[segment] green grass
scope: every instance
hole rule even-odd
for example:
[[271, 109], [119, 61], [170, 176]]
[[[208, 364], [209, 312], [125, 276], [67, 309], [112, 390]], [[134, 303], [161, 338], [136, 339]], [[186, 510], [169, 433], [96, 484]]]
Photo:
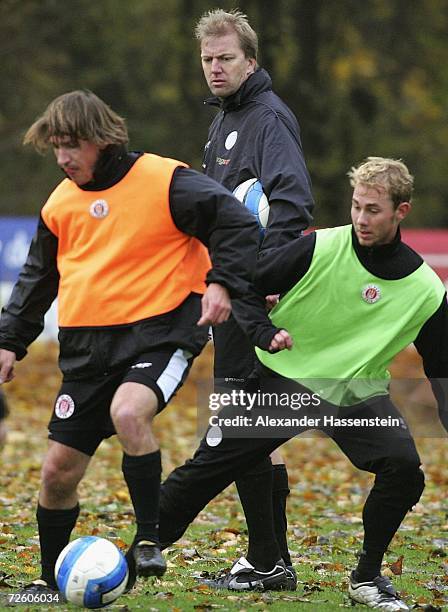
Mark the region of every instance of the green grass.
[[[212, 507], [208, 508], [190, 528], [180, 542], [166, 551], [168, 571], [162, 579], [139, 580], [132, 592], [116, 601], [110, 608], [118, 610], [196, 611], [221, 610], [269, 610], [273, 612], [288, 610], [331, 611], [348, 606], [352, 610], [366, 610], [365, 606], [352, 606], [346, 594], [347, 577], [354, 564], [360, 546], [362, 534], [359, 520], [361, 505], [347, 505], [342, 514], [329, 517], [332, 513], [328, 505], [321, 502], [314, 505], [323, 512], [309, 513], [308, 503], [301, 502], [300, 494], [293, 490], [290, 506], [290, 535], [292, 558], [298, 574], [298, 588], [296, 592], [244, 594], [213, 590], [202, 587], [194, 577], [205, 571], [213, 572], [227, 565], [245, 551], [247, 542], [245, 525], [235, 493], [232, 487], [219, 497]], [[426, 604], [445, 605], [448, 583], [443, 546], [445, 540], [441, 537], [439, 549], [431, 538], [432, 527], [443, 520], [443, 513], [436, 512], [417, 520], [413, 520], [398, 532], [391, 548], [385, 558], [385, 565], [394, 563], [402, 554], [404, 558], [403, 574], [393, 577], [393, 582], [409, 604], [422, 606]], [[2, 542], [2, 567], [15, 575], [9, 582], [15, 591], [21, 583], [31, 580], [29, 570], [37, 568], [38, 556], [35, 527], [17, 521], [10, 523], [9, 546]], [[76, 535], [95, 532], [120, 544], [131, 541], [130, 515], [126, 504], [116, 503], [91, 507], [84, 505]], [[55, 609], [42, 606], [28, 606], [29, 610]], [[73, 610], [75, 606], [65, 605], [56, 609]], [[2, 511], [2, 521], [8, 517]]]
[[[330, 612], [346, 607], [354, 611], [368, 609], [363, 606], [351, 606], [347, 596], [347, 579], [362, 543], [361, 511], [373, 478], [355, 469], [330, 440], [309, 437], [288, 442], [282, 449], [289, 468], [291, 494], [288, 501], [289, 538], [293, 561], [298, 575], [297, 592], [269, 593], [248, 593], [218, 592], [202, 587], [194, 576], [204, 571], [213, 572], [229, 565], [247, 550], [246, 526], [233, 486], [213, 501], [190, 527], [181, 541], [167, 551], [168, 570], [163, 579], [139, 580], [135, 588], [108, 608], [116, 610], [187, 612], [262, 610], [271, 612], [297, 610]], [[13, 410], [9, 419], [11, 432], [1, 458], [0, 483], [0, 596], [16, 591], [39, 575], [39, 551], [35, 513], [42, 458], [45, 452], [48, 405], [59, 383], [46, 352], [39, 352], [18, 366], [18, 378], [7, 389]], [[403, 572], [391, 579], [410, 606], [448, 607], [448, 470], [446, 438], [416, 440], [425, 470], [427, 486], [419, 504], [406, 518], [385, 556], [384, 570], [403, 556]], [[111, 439], [100, 447], [80, 488], [81, 512], [73, 537], [95, 534], [111, 539], [124, 548], [133, 538], [132, 514], [128, 494], [120, 471], [121, 453], [117, 440]], [[193, 391], [187, 388], [187, 394], [160, 416], [157, 423], [166, 474], [192, 454], [197, 444]], [[18, 610], [75, 610], [70, 604], [56, 607], [22, 606]], [[9, 609], [0, 603], [0, 610]]]

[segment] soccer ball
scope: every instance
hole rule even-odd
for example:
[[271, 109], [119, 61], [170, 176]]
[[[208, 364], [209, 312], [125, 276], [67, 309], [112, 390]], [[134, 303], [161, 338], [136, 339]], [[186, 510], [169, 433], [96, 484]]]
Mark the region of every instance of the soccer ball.
[[235, 188], [233, 192], [234, 196], [255, 216], [260, 227], [260, 232], [263, 236], [268, 222], [269, 212], [269, 202], [263, 191], [262, 183], [257, 178], [252, 178], [245, 181]]
[[124, 592], [128, 578], [128, 567], [124, 556], [114, 544], [106, 539], [94, 536], [85, 536], [70, 542], [61, 552], [57, 560], [55, 568], [55, 577], [59, 589], [69, 602], [88, 608], [98, 608], [108, 605], [118, 598]]

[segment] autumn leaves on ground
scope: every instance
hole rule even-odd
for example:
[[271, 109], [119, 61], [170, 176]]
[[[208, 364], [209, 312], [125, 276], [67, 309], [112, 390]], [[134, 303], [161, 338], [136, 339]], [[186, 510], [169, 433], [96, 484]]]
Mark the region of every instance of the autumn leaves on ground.
[[[273, 610], [332, 610], [350, 606], [346, 593], [346, 579], [361, 543], [361, 509], [371, 482], [371, 476], [355, 469], [330, 440], [309, 435], [286, 443], [283, 449], [289, 469], [291, 494], [288, 503], [290, 545], [299, 580], [297, 592], [235, 594], [225, 591], [216, 593], [198, 583], [194, 577], [205, 571], [214, 572], [245, 552], [247, 537], [242, 513], [233, 485], [207, 507], [179, 543], [167, 551], [169, 569], [163, 579], [142, 582], [129, 594], [120, 598], [111, 607], [123, 610]], [[52, 402], [60, 381], [56, 363], [57, 348], [53, 345], [41, 343], [34, 346], [29, 357], [17, 365], [16, 379], [5, 388], [11, 408], [8, 443], [1, 456], [0, 491], [0, 597], [17, 590], [38, 575], [38, 542], [34, 515], [40, 476], [40, 464], [46, 445], [46, 427]], [[427, 486], [420, 502], [401, 527], [386, 556], [384, 569], [410, 605], [427, 610], [443, 609], [448, 603], [448, 506], [446, 501], [448, 488], [447, 440], [437, 422], [432, 396], [424, 382], [400, 380], [395, 387], [395, 398], [418, 437], [417, 442], [426, 475]], [[74, 536], [96, 534], [110, 539], [124, 549], [132, 537], [132, 516], [128, 493], [120, 471], [121, 455], [116, 439], [112, 439], [102, 444], [80, 489], [82, 509]], [[165, 475], [191, 455], [197, 444], [197, 388], [210, 374], [211, 349], [196, 362], [190, 379], [173, 404], [158, 418], [157, 429], [162, 450]], [[402, 379], [421, 377], [419, 362], [413, 350], [408, 349], [394, 365], [394, 374]]]

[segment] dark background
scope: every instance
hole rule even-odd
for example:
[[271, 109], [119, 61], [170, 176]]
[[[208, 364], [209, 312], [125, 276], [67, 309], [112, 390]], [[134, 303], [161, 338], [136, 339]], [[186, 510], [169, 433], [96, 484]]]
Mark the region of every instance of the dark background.
[[448, 192], [447, 152], [448, 134], [447, 108], [448, 78], [448, 0], [370, 0], [364, 3], [357, 0], [242, 0], [237, 4], [223, 0], [218, 4], [203, 0], [71, 0], [0, 0], [0, 215], [36, 214], [61, 175], [50, 153], [44, 158], [21, 146], [22, 134], [55, 96], [74, 89], [89, 88], [108, 102], [117, 112], [127, 118], [133, 147], [181, 159], [199, 169], [207, 128], [214, 112], [201, 103], [208, 94], [200, 65], [198, 45], [193, 36], [194, 24], [204, 11], [218, 7], [228, 9], [237, 7], [246, 12], [260, 39], [260, 64], [270, 72], [276, 89], [299, 117], [306, 159], [312, 176], [316, 201], [316, 225], [335, 225], [348, 222], [348, 168], [370, 154], [403, 158], [416, 177], [415, 207], [407, 226], [447, 227], [448, 215], [445, 199]]

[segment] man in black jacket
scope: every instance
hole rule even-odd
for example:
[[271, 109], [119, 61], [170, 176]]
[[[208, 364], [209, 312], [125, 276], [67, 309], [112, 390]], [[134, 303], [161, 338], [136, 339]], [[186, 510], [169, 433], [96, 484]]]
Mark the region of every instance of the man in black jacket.
[[[42, 332], [44, 314], [58, 296], [60, 363], [63, 379], [50, 422], [49, 448], [44, 462], [37, 514], [41, 551], [42, 577], [27, 588], [34, 596], [55, 591], [54, 565], [60, 552], [67, 543], [79, 513], [77, 488], [94, 453], [102, 440], [116, 433], [124, 450], [122, 467], [136, 515], [137, 530], [132, 551], [138, 576], [162, 575], [167, 567], [158, 547], [158, 514], [161, 465], [160, 449], [152, 430], [152, 418], [163, 409], [183, 383], [194, 360], [206, 342], [208, 325], [218, 325], [227, 319], [231, 310], [230, 298], [250, 293], [252, 269], [257, 249], [258, 229], [255, 222], [223, 186], [177, 161], [148, 154], [127, 151], [128, 136], [125, 121], [90, 91], [74, 91], [56, 98], [28, 130], [24, 142], [43, 152], [51, 146], [65, 178], [54, 190], [42, 209], [38, 227], [25, 263], [0, 320], [0, 384], [13, 379], [15, 360], [25, 357], [28, 345]], [[282, 330], [276, 330], [260, 309], [260, 323], [253, 343], [275, 350], [290, 346], [290, 337]]]
[[[355, 602], [390, 612], [409, 609], [380, 570], [383, 556], [408, 511], [418, 502], [424, 487], [424, 477], [412, 436], [403, 418], [390, 400], [388, 367], [395, 355], [413, 342], [421, 357], [438, 403], [440, 420], [448, 432], [448, 308], [446, 290], [442, 282], [417, 253], [401, 241], [399, 223], [410, 213], [413, 178], [402, 161], [373, 157], [350, 171], [351, 184], [354, 188], [351, 209], [352, 225], [319, 230], [265, 254], [259, 263], [257, 275], [261, 293], [281, 293], [281, 299], [269, 315], [276, 326], [288, 328], [294, 338], [293, 351], [271, 355], [257, 348], [259, 381], [258, 406], [247, 412], [248, 403], [223, 409], [210, 425], [220, 427], [220, 444], [216, 433], [203, 439], [192, 460], [173, 471], [162, 486], [160, 525], [160, 538], [165, 544], [175, 541], [203, 507], [249, 465], [257, 462], [288, 439], [311, 428], [319, 428], [333, 439], [356, 467], [375, 474], [375, 481], [363, 509], [364, 541], [356, 569], [349, 576], [349, 595]], [[265, 576], [243, 558], [235, 563], [230, 572], [215, 580], [215, 586], [237, 590], [265, 587]], [[263, 405], [262, 397], [281, 399], [286, 393], [288, 406], [283, 403]], [[230, 419], [249, 414], [247, 423], [241, 419], [235, 426]]]
[[[213, 97], [204, 102], [220, 109], [210, 126], [203, 161], [203, 172], [232, 191], [242, 183], [252, 178], [259, 179], [270, 204], [268, 223], [260, 246], [261, 251], [277, 248], [298, 237], [311, 221], [313, 202], [310, 181], [303, 154], [298, 122], [291, 110], [273, 91], [270, 75], [257, 64], [258, 39], [246, 16], [236, 10], [228, 12], [218, 9], [204, 14], [197, 24], [195, 34], [200, 43], [201, 61], [205, 78]], [[271, 459], [266, 458], [236, 482], [248, 524], [249, 542], [247, 557], [259, 570], [268, 571], [267, 548], [284, 561], [289, 579], [289, 588], [295, 588], [296, 582], [287, 545], [286, 499], [289, 492], [287, 471], [281, 456], [276, 450]], [[214, 373], [217, 389], [226, 386], [242, 387], [253, 371], [255, 359], [254, 347], [232, 315], [228, 321], [214, 330]], [[268, 296], [268, 302], [275, 302], [277, 296]]]

